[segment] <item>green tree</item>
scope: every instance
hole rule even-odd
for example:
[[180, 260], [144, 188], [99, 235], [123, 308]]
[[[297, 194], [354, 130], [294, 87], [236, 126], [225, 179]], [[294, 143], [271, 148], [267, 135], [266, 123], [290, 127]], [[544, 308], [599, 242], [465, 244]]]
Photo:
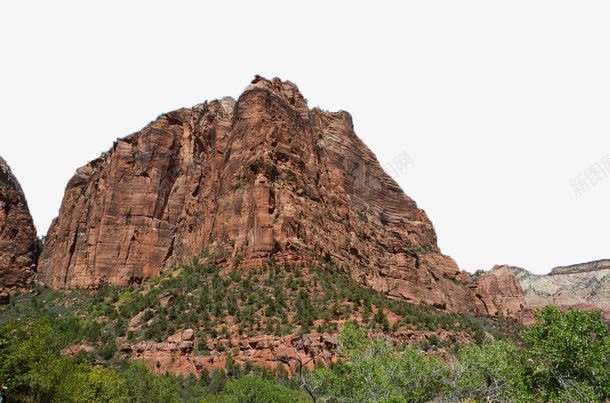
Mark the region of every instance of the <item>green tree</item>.
[[168, 377], [160, 377], [151, 372], [142, 361], [132, 361], [129, 366], [122, 374], [128, 389], [129, 401], [135, 403], [151, 403], [176, 402], [180, 401], [179, 386]]
[[439, 392], [442, 388], [447, 376], [447, 370], [441, 360], [434, 357], [427, 357], [413, 348], [407, 348], [396, 357], [388, 363], [390, 370], [390, 378], [392, 383], [400, 390], [403, 397], [410, 402], [422, 402], [432, 400]]
[[74, 370], [74, 364], [69, 358], [60, 356], [60, 343], [61, 335], [56, 332], [50, 319], [42, 318], [25, 324], [10, 324], [3, 326], [0, 330], [0, 378], [11, 392], [11, 396], [17, 400], [25, 400], [29, 397], [36, 401], [50, 401], [54, 395], [57, 387], [63, 377]]
[[531, 401], [532, 397], [528, 393], [524, 380], [525, 376], [523, 351], [508, 341], [496, 341], [482, 346], [476, 345], [467, 346], [459, 352], [457, 361], [452, 365], [452, 370], [449, 379], [449, 387], [447, 391], [452, 400], [473, 399], [488, 401], [509, 401], [522, 402]]
[[91, 368], [86, 366], [81, 366], [78, 370], [67, 376], [59, 386], [57, 396], [53, 401], [62, 402], [87, 403], [121, 403], [129, 400], [129, 396], [127, 384], [118, 372], [113, 370], [100, 367]]
[[610, 398], [610, 338], [608, 326], [601, 321], [601, 311], [587, 312], [570, 309], [565, 313], [553, 306], [547, 306], [536, 313], [537, 322], [533, 327], [524, 333], [524, 338], [528, 345], [528, 355], [532, 364], [530, 369], [529, 380], [531, 387], [544, 395], [544, 399], [552, 400], [571, 391], [576, 394], [589, 389], [601, 400]]
[[367, 337], [366, 331], [354, 323], [349, 323], [343, 329], [339, 337], [339, 352], [345, 361], [336, 365], [332, 368], [320, 368], [308, 377], [307, 381], [311, 390], [324, 401], [361, 402], [420, 402], [427, 401], [435, 397], [441, 389], [446, 372], [441, 361], [435, 358], [426, 357], [413, 348], [399, 349], [393, 348], [384, 340], [374, 340]]
[[230, 381], [227, 384], [221, 400], [226, 402], [247, 403], [273, 403], [296, 402], [304, 402], [308, 401], [305, 396], [301, 393], [288, 388], [276, 382], [252, 375], [247, 375], [239, 379]]

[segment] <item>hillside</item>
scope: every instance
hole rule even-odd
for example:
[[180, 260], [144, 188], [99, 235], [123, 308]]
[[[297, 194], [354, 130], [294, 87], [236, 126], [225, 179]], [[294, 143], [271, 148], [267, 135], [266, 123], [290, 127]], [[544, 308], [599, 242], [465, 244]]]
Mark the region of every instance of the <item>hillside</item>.
[[256, 366], [293, 373], [300, 362], [307, 362], [307, 369], [328, 365], [337, 359], [337, 332], [346, 322], [355, 321], [375, 335], [384, 337], [395, 343], [416, 345], [424, 350], [443, 355], [459, 344], [481, 342], [487, 338], [509, 338], [518, 333], [519, 325], [510, 321], [442, 312], [436, 308], [387, 299], [384, 295], [357, 284], [330, 262], [322, 261], [304, 268], [272, 263], [247, 270], [222, 269], [212, 263], [199, 263], [214, 260], [218, 257], [206, 253], [194, 259], [192, 263], [127, 288], [107, 285], [93, 292], [80, 290], [56, 291], [46, 288], [39, 288], [14, 299], [12, 304], [0, 312], [0, 323], [14, 318], [47, 315], [74, 315], [79, 330], [73, 334], [68, 353], [73, 354], [83, 351], [100, 360], [141, 359], [155, 372], [186, 375], [226, 368], [228, 358], [240, 366]]
[[239, 275], [240, 271], [224, 271], [214, 265], [195, 262], [128, 288], [105, 286], [93, 291], [76, 290], [58, 291], [43, 287], [14, 297], [11, 304], [0, 308], [0, 380], [9, 387], [9, 401], [62, 402], [271, 402], [342, 401], [346, 402], [507, 401], [603, 401], [610, 396], [610, 372], [607, 367], [610, 342], [607, 325], [602, 324], [597, 313], [570, 311], [564, 313], [550, 306], [537, 314], [537, 324], [524, 332], [515, 324], [504, 320], [447, 313], [434, 308], [388, 299], [366, 287], [358, 286], [327, 262], [306, 270], [273, 264]]

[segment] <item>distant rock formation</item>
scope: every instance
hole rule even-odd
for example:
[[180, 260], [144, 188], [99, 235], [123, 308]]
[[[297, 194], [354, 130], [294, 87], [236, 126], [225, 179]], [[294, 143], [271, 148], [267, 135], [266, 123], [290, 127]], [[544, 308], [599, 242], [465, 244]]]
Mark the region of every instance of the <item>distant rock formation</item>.
[[[484, 274], [478, 279], [478, 288], [485, 290], [495, 298], [498, 305], [503, 306], [502, 300], [506, 301], [506, 306], [510, 305], [511, 300], [514, 304], [515, 309], [517, 300], [514, 296], [514, 281], [517, 281], [522, 291], [522, 298], [524, 305], [524, 309], [521, 315], [526, 322], [530, 320], [532, 310], [552, 304], [564, 309], [570, 307], [587, 310], [593, 310], [598, 309], [604, 312], [604, 319], [610, 323], [610, 260], [600, 260], [586, 263], [554, 268], [548, 275], [537, 275], [521, 268], [509, 266], [496, 266], [491, 271]], [[487, 285], [494, 283], [505, 285], [498, 289]], [[508, 294], [509, 299], [501, 297]]]
[[32, 219], [22, 189], [5, 161], [0, 156], [0, 300], [6, 301], [7, 296], [16, 289], [28, 286], [32, 280], [36, 270], [36, 264], [39, 253], [39, 245]]
[[67, 186], [59, 216], [51, 225], [41, 259], [39, 279], [56, 288], [79, 287], [97, 287], [104, 282], [125, 286], [156, 275], [163, 269], [188, 261], [205, 250], [223, 264], [241, 269], [261, 264], [271, 258], [286, 264], [314, 264], [319, 258], [331, 263], [359, 283], [384, 293], [387, 297], [432, 305], [446, 310], [477, 313], [496, 312], [493, 297], [483, 304], [474, 291], [468, 275], [460, 272], [454, 261], [440, 253], [434, 228], [426, 215], [383, 170], [374, 155], [355, 134], [351, 116], [344, 111], [333, 113], [309, 107], [295, 84], [277, 79], [269, 80], [257, 76], [236, 101], [227, 98], [164, 114], [139, 132], [116, 141], [110, 151], [78, 170]]
[[507, 266], [495, 266], [491, 271], [483, 274], [477, 279], [475, 290], [478, 296], [485, 305], [486, 309], [490, 315], [502, 316], [514, 319], [521, 319], [525, 308], [526, 304], [522, 288], [511, 267]]

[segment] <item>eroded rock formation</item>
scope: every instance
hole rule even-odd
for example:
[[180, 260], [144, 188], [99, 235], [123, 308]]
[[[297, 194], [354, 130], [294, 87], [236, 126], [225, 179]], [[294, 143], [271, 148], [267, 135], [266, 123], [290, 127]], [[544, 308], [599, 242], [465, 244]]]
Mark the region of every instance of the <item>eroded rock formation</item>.
[[485, 305], [488, 314], [493, 315], [507, 317], [514, 319], [520, 319], [526, 306], [524, 295], [520, 284], [509, 266], [495, 266], [491, 271], [483, 274], [477, 279], [475, 289], [477, 295]]
[[433, 226], [426, 215], [383, 170], [373, 154], [355, 134], [351, 116], [343, 111], [334, 113], [310, 108], [295, 85], [278, 79], [268, 80], [257, 76], [236, 102], [227, 98], [164, 114], [139, 132], [117, 141], [109, 152], [78, 170], [68, 184], [59, 215], [50, 228], [40, 265], [40, 279], [54, 287], [96, 287], [105, 282], [124, 286], [153, 276], [165, 268], [180, 264], [205, 250], [217, 256], [227, 265], [249, 266], [259, 264], [272, 256], [280, 263], [311, 264], [319, 257], [328, 261], [360, 283], [385, 293], [389, 297], [433, 305], [447, 310], [485, 313], [487, 309], [468, 284], [468, 276], [460, 272], [454, 261], [440, 253]]
[[[210, 372], [216, 369], [225, 369], [227, 362], [226, 346], [229, 342], [234, 345], [232, 361], [242, 366], [254, 365], [274, 371], [281, 366], [290, 374], [297, 373], [300, 363], [308, 370], [313, 370], [320, 364], [327, 366], [339, 360], [338, 349], [338, 340], [336, 334], [314, 332], [309, 334], [280, 336], [266, 335], [249, 337], [245, 336], [230, 341], [223, 336], [207, 341], [203, 347], [194, 337], [192, 331], [185, 337], [184, 331], [172, 336], [165, 341], [157, 343], [152, 341], [139, 342], [133, 345], [125, 344], [120, 346], [120, 352], [127, 358], [141, 360], [153, 371], [158, 374], [169, 373], [182, 376], [199, 375], [204, 369]], [[462, 332], [453, 332], [444, 330], [428, 331], [399, 330], [386, 333], [371, 333], [370, 337], [383, 338], [391, 344], [414, 343], [424, 343], [430, 340], [437, 340], [447, 343], [458, 341], [466, 344], [474, 342], [472, 336]], [[83, 350], [87, 351], [92, 347], [85, 345], [70, 346], [67, 353], [74, 355]], [[446, 349], [437, 348], [433, 351], [438, 355], [446, 354]], [[199, 344], [199, 350], [205, 350], [205, 354], [193, 350], [195, 344]]]
[[23, 288], [30, 284], [36, 269], [36, 264], [39, 252], [38, 240], [31, 216], [21, 187], [4, 160], [0, 156], [0, 292], [5, 298], [11, 292], [18, 288]]
[[[532, 312], [536, 309], [552, 304], [565, 309], [570, 307], [587, 310], [601, 310], [604, 314], [604, 319], [610, 323], [610, 260], [602, 260], [586, 263], [554, 268], [547, 275], [537, 275], [519, 267], [509, 266], [496, 266], [490, 271], [482, 275], [477, 281], [476, 289], [483, 301], [493, 300], [496, 307], [501, 309], [501, 314], [518, 318], [527, 323], [533, 320]], [[516, 309], [519, 304], [523, 305], [519, 313]]]

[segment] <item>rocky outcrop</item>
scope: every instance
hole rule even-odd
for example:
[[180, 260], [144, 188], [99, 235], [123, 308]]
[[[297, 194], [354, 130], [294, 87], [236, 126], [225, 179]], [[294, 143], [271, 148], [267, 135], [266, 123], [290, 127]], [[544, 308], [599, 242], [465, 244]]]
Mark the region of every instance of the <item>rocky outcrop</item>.
[[[335, 336], [328, 334], [313, 333], [300, 336], [266, 336], [245, 337], [233, 341], [234, 362], [242, 366], [248, 364], [270, 369], [277, 369], [279, 365], [284, 367], [288, 373], [294, 373], [297, 369], [299, 362], [312, 371], [317, 363], [322, 363], [326, 365], [337, 360], [336, 352], [337, 340]], [[132, 345], [128, 344], [121, 346], [120, 350], [126, 357], [141, 360], [157, 373], [169, 373], [177, 375], [199, 374], [204, 369], [209, 372], [213, 370], [226, 368], [227, 360], [226, 348], [229, 341], [221, 336], [214, 340], [209, 341], [199, 348], [203, 355], [193, 353], [193, 338], [184, 341], [184, 332], [172, 336], [166, 341], [158, 343], [152, 342], [143, 342]]]
[[510, 266], [495, 266], [491, 271], [483, 274], [477, 279], [475, 289], [477, 295], [485, 305], [488, 314], [516, 319], [520, 319], [526, 307], [526, 303], [521, 286]]
[[610, 321], [610, 260], [602, 260], [598, 261], [555, 268], [547, 275], [536, 275], [519, 268], [511, 268], [522, 287], [527, 305], [532, 308], [537, 308], [550, 304], [565, 308], [573, 307], [581, 309], [599, 309], [603, 311], [607, 320]]
[[16, 289], [25, 287], [29, 285], [35, 273], [39, 249], [36, 233], [23, 191], [5, 161], [0, 156], [0, 295], [0, 299], [5, 300], [10, 293]]
[[[186, 330], [158, 343], [150, 341], [137, 343], [133, 345], [125, 344], [120, 347], [120, 352], [124, 357], [142, 361], [153, 371], [158, 374], [170, 373], [176, 375], [200, 375], [203, 370], [210, 372], [216, 369], [226, 369], [228, 356], [226, 352], [227, 345], [233, 345], [231, 359], [243, 368], [252, 365], [273, 370], [283, 367], [290, 374], [296, 374], [301, 365], [308, 370], [313, 370], [320, 365], [326, 366], [340, 359], [337, 336], [333, 334], [316, 332], [300, 335], [275, 336], [267, 335], [234, 338], [230, 340], [223, 336], [219, 336], [215, 339], [202, 343], [192, 336], [192, 332], [185, 338]], [[371, 338], [384, 340], [391, 344], [423, 344], [432, 341], [450, 344], [456, 342], [467, 344], [474, 342], [471, 334], [441, 330], [434, 331], [408, 330], [403, 329], [390, 332], [386, 334], [370, 333]], [[428, 352], [441, 356], [447, 351], [440, 347], [430, 346]], [[69, 348], [69, 354], [73, 355], [84, 348], [80, 344]], [[193, 350], [194, 343], [198, 345], [199, 352]]]
[[[495, 301], [496, 307], [502, 307], [501, 313], [529, 322], [532, 320], [532, 311], [550, 304], [563, 308], [575, 308], [587, 310], [601, 310], [604, 314], [604, 319], [610, 323], [610, 260], [601, 260], [587, 263], [555, 268], [545, 275], [537, 275], [519, 267], [507, 266], [496, 266], [489, 272], [483, 274], [478, 278], [476, 289], [484, 302], [490, 299]], [[519, 303], [523, 306], [520, 313], [515, 311]]]
[[278, 263], [312, 264], [321, 259], [347, 274], [359, 283], [376, 289], [389, 297], [433, 305], [446, 310], [485, 313], [487, 309], [467, 284], [468, 276], [460, 272], [454, 261], [440, 253], [433, 226], [426, 215], [383, 170], [373, 154], [355, 134], [351, 116], [346, 112], [328, 112], [309, 107], [295, 85], [286, 81], [256, 77], [236, 102], [227, 98], [164, 114], [139, 132], [117, 141], [109, 152], [78, 170], [67, 186], [59, 216], [50, 227], [40, 265], [40, 279], [55, 288], [78, 287], [96, 287], [105, 282], [125, 286], [153, 276], [164, 269], [187, 261], [204, 251], [228, 266], [246, 267], [263, 263], [273, 256]]

